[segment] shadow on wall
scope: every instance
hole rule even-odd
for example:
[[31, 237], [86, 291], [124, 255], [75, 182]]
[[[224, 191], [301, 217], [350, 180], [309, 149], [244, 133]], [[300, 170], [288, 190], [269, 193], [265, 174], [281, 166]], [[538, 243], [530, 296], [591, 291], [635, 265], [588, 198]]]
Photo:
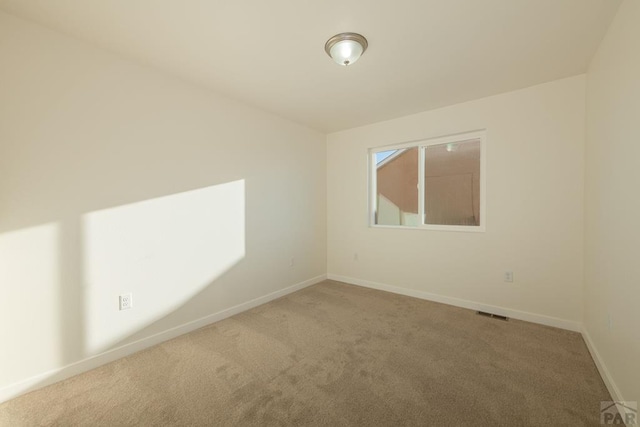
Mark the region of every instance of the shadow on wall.
[[[39, 366], [46, 360], [58, 367], [96, 355], [118, 346], [129, 337], [166, 317], [195, 298], [245, 257], [245, 183], [244, 179], [102, 210], [87, 212], [74, 221], [53, 222], [0, 234], [0, 280], [6, 298], [0, 299], [1, 324], [0, 331], [6, 346], [0, 357], [0, 385], [8, 385], [18, 380], [10, 374], [24, 371], [24, 366]], [[133, 309], [119, 311], [119, 294], [133, 293]], [[49, 370], [52, 366], [43, 366], [36, 374]]]

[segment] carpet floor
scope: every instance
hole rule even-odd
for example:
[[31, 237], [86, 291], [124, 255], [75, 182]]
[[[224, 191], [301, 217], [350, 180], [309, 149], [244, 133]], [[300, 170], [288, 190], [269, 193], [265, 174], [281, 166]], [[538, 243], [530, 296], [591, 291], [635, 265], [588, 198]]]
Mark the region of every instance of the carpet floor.
[[485, 426], [599, 425], [600, 401], [611, 400], [580, 334], [516, 320], [504, 321], [480, 316], [469, 310], [331, 281], [324, 282], [74, 377], [0, 404], [0, 426], [166, 426], [254, 426], [306, 425], [321, 426], [398, 426], [402, 425]]

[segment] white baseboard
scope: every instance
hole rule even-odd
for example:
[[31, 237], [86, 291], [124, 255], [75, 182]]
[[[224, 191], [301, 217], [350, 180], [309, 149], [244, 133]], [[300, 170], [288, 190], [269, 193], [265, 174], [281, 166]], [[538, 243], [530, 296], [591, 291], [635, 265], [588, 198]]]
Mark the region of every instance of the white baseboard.
[[625, 401], [608, 370], [589, 334], [585, 327], [583, 325], [582, 332], [582, 336], [601, 376], [611, 396], [613, 401]]
[[328, 276], [320, 275], [302, 282], [215, 313], [136, 341], [124, 345], [70, 364], [63, 367], [57, 368], [4, 387], [0, 389], [0, 403], [14, 398], [25, 393], [35, 390], [87, 371], [160, 343], [187, 333], [245, 311], [325, 280]]
[[349, 277], [332, 274], [327, 274], [328, 279], [355, 285], [394, 293], [450, 305], [477, 311], [483, 311], [511, 318], [568, 330], [576, 332], [581, 332], [582, 326], [580, 322], [557, 318], [549, 316], [500, 307], [452, 297], [444, 296], [427, 292], [411, 289]]

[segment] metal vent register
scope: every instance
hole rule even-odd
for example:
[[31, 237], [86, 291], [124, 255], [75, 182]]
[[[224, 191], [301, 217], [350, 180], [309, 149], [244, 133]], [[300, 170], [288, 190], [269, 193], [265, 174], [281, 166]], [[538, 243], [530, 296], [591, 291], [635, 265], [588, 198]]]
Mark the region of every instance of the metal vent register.
[[490, 313], [481, 311], [478, 311], [477, 314], [483, 316], [493, 318], [504, 321], [508, 321], [509, 320], [508, 317]]

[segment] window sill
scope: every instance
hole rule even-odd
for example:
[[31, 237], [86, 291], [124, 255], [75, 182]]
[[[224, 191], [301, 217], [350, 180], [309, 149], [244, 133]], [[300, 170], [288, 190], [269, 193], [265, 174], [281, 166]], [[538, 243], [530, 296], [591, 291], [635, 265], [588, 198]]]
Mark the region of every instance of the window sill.
[[432, 225], [410, 226], [386, 225], [370, 224], [369, 228], [391, 229], [414, 230], [446, 231], [453, 232], [462, 232], [479, 233], [486, 232], [486, 228], [484, 225], [476, 226], [461, 226], [439, 225]]

